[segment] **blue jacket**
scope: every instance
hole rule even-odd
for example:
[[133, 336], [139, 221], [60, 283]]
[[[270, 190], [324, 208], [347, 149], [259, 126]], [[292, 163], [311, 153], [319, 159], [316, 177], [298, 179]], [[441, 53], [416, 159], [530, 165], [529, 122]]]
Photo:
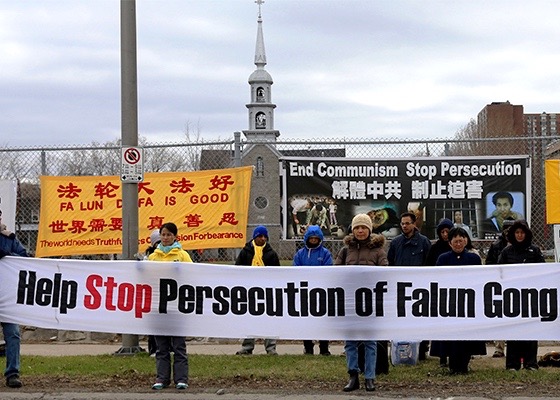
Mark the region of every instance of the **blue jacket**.
[[[292, 262], [294, 266], [322, 266], [333, 265], [333, 261], [332, 256], [329, 250], [325, 248], [322, 244], [324, 236], [319, 226], [315, 225], [310, 225], [307, 230], [304, 236], [304, 247], [297, 251]], [[312, 236], [319, 237], [320, 241], [319, 245], [315, 248], [309, 248], [307, 245], [307, 240]]]
[[402, 234], [391, 240], [387, 258], [390, 266], [421, 266], [425, 265], [428, 254], [431, 247], [431, 242], [427, 237], [423, 235], [416, 229], [414, 234], [410, 239]]
[[27, 257], [28, 255], [25, 249], [21, 244], [16, 238], [10, 238], [0, 233], [0, 249], [9, 255], [14, 256], [20, 256]]

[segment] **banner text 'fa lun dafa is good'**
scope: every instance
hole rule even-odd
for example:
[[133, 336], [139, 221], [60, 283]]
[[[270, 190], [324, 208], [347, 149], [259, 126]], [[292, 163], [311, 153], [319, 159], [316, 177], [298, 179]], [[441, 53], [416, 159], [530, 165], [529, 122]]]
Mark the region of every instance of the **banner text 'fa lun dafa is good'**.
[[[242, 247], [246, 241], [246, 235], [252, 167], [241, 167], [228, 169], [185, 172], [147, 173], [143, 182], [138, 183], [139, 250], [150, 245], [150, 233], [166, 222], [173, 222], [178, 226], [179, 232], [177, 238], [185, 249], [197, 249]], [[36, 256], [41, 257], [83, 254], [118, 254], [122, 252], [122, 184], [118, 176], [41, 176], [41, 209]]]

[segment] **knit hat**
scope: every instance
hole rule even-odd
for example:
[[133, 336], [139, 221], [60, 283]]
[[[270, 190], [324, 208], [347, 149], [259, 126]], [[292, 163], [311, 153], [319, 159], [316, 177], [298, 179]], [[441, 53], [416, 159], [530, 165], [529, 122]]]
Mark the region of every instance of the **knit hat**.
[[159, 229], [154, 229], [150, 235], [150, 242], [152, 245], [156, 243], [161, 240], [160, 235]]
[[352, 230], [359, 226], [363, 226], [367, 227], [370, 231], [371, 233], [372, 229], [372, 221], [368, 214], [357, 214], [352, 220]]
[[255, 228], [253, 232], [253, 239], [254, 239], [259, 236], [264, 235], [268, 240], [268, 232], [265, 226], [260, 225]]

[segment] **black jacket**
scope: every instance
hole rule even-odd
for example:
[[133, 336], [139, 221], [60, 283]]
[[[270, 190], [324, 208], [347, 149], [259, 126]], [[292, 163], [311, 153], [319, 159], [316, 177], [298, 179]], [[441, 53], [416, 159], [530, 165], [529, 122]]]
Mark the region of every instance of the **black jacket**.
[[[255, 254], [255, 250], [252, 241], [246, 243], [244, 247], [240, 252], [236, 260], [235, 265], [251, 266], [253, 258]], [[279, 258], [276, 252], [272, 249], [271, 245], [267, 242], [264, 247], [263, 252], [263, 261], [265, 266], [280, 266]]]
[[492, 243], [489, 249], [485, 262], [486, 265], [497, 264], [500, 254], [504, 248], [508, 245], [507, 239], [502, 235], [501, 237]]
[[[499, 264], [539, 263], [545, 262], [544, 257], [540, 249], [536, 246], [532, 244], [532, 232], [527, 225], [525, 221], [518, 220], [510, 227], [507, 236], [508, 240], [510, 244], [502, 250], [498, 259]], [[515, 231], [522, 228], [525, 232], [525, 238], [523, 242], [518, 242], [515, 238]]]

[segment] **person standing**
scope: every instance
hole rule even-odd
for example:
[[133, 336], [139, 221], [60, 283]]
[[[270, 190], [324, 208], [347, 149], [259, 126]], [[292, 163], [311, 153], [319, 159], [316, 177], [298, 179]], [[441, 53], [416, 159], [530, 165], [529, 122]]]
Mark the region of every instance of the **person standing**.
[[[459, 266], [482, 265], [482, 261], [479, 255], [466, 249], [469, 238], [468, 234], [463, 228], [455, 227], [449, 231], [448, 237], [451, 250], [439, 256], [435, 266]], [[442, 346], [440, 356], [449, 356], [449, 370], [451, 374], [464, 374], [468, 373], [468, 366], [472, 355], [479, 354], [486, 354], [486, 349], [484, 341], [463, 341], [455, 340], [451, 341], [441, 341]]]
[[[438, 239], [430, 248], [426, 261], [426, 266], [435, 266], [440, 255], [451, 250], [448, 239], [449, 231], [454, 227], [453, 223], [450, 219], [444, 218], [440, 220], [440, 221], [436, 229]], [[442, 350], [444, 345], [442, 341], [433, 340], [430, 344], [429, 351], [430, 356], [434, 356], [439, 357], [441, 367], [447, 366], [447, 357]], [[419, 359], [426, 359], [427, 346], [423, 341], [423, 344], [420, 350]]]
[[[372, 219], [366, 214], [357, 214], [352, 221], [352, 233], [343, 239], [344, 246], [338, 253], [335, 261], [335, 265], [356, 265], [387, 266], [388, 264], [386, 253], [384, 249], [385, 239], [383, 235], [379, 234], [372, 234]], [[347, 366], [348, 373], [350, 377], [348, 384], [342, 390], [347, 392], [356, 390], [360, 388], [359, 377], [360, 370], [358, 359], [358, 347], [362, 342], [365, 349], [365, 359], [363, 371], [365, 376], [365, 387], [366, 391], [375, 391], [375, 384], [377, 349], [377, 341], [373, 340], [365, 340], [361, 341], [353, 340], [347, 340], [344, 347], [346, 356]]]
[[[13, 388], [18, 388], [22, 387], [22, 382], [20, 379], [20, 349], [21, 345], [19, 324], [1, 322], [4, 338], [6, 345], [6, 366], [4, 374], [6, 381], [6, 386]], [[0, 209], [0, 259], [6, 256], [16, 256], [27, 257], [28, 255], [26, 251], [13, 232], [8, 231], [5, 225], [1, 223], [2, 216], [2, 212]]]
[[416, 214], [409, 212], [401, 214], [400, 223], [402, 234], [392, 239], [389, 247], [388, 256], [389, 265], [394, 266], [421, 266], [425, 265], [428, 254], [431, 247], [431, 242], [427, 237], [421, 234], [415, 224], [416, 220]]
[[[402, 234], [392, 239], [389, 247], [388, 256], [389, 265], [394, 266], [425, 266], [431, 246], [431, 242], [426, 236], [422, 235], [416, 225], [417, 218], [415, 213], [411, 212], [404, 212], [400, 218], [400, 225]], [[426, 358], [426, 354], [428, 350], [428, 341], [422, 341], [420, 345], [419, 353], [422, 360]]]
[[[161, 241], [160, 236], [159, 229], [154, 229], [150, 235], [150, 245], [145, 251], [144, 260], [148, 260], [149, 256], [154, 252]], [[154, 335], [148, 335], [148, 354], [154, 358], [157, 348]]]
[[[168, 386], [171, 381], [171, 352], [174, 352], [173, 361], [173, 379], [177, 390], [185, 390], [188, 386], [188, 357], [186, 347], [186, 338], [183, 336], [167, 336], [155, 335], [156, 349], [156, 382], [152, 385], [152, 389], [156, 390], [160, 390]], [[161, 241], [153, 253], [149, 255], [148, 259], [152, 261], [177, 262], [187, 262], [192, 263], [192, 260], [187, 252], [183, 250], [181, 245], [176, 239], [178, 228], [174, 223], [169, 222], [162, 225], [159, 232]]]
[[[507, 233], [514, 221], [513, 219], [504, 219], [502, 226], [502, 232], [499, 238], [494, 241], [491, 245], [488, 252], [485, 262], [486, 265], [492, 265], [498, 263], [498, 259], [502, 250], [508, 245]], [[495, 350], [492, 357], [495, 358], [500, 358], [505, 356], [505, 341], [499, 340], [494, 342]]]
[[472, 239], [473, 237], [471, 229], [468, 225], [463, 222], [463, 212], [460, 210], [456, 210], [454, 213], [454, 227], [460, 227], [464, 229], [468, 233], [470, 238]]
[[[268, 232], [265, 226], [259, 225], [254, 229], [252, 241], [246, 243], [235, 261], [235, 265], [253, 266], [257, 267], [270, 266], [280, 266], [280, 261], [277, 253], [268, 242], [269, 237]], [[255, 338], [245, 338], [242, 343], [242, 348], [235, 353], [238, 355], [248, 355], [252, 354], [255, 346]], [[270, 355], [277, 355], [276, 346], [276, 340], [270, 339], [264, 339], [265, 351]]]
[[512, 219], [507, 219], [503, 221], [502, 227], [502, 231], [500, 237], [493, 242], [490, 246], [485, 262], [486, 265], [491, 265], [498, 264], [498, 260], [500, 255], [503, 250], [509, 243], [507, 237], [508, 230], [512, 226], [515, 221]]
[[[322, 243], [324, 238], [321, 228], [317, 225], [310, 225], [306, 230], [303, 241], [304, 247], [298, 250], [295, 255], [293, 261], [293, 266], [329, 266], [333, 264], [332, 256], [329, 250], [324, 247]], [[331, 354], [329, 351], [329, 340], [319, 340], [319, 350], [321, 355], [329, 356]], [[304, 354], [314, 355], [314, 344], [312, 340], [304, 340]]]
[[[502, 250], [498, 259], [498, 264], [545, 263], [544, 257], [539, 247], [532, 244], [533, 235], [526, 221], [522, 220], [517, 220], [510, 227], [507, 234], [507, 239], [510, 244]], [[521, 367], [521, 360], [523, 360], [523, 368], [529, 370], [537, 370], [538, 366], [537, 362], [538, 342], [533, 340], [523, 341], [511, 340], [506, 342], [506, 369], [519, 370]]]
[[450, 251], [450, 248], [448, 240], [448, 233], [454, 226], [451, 220], [443, 217], [440, 221], [436, 229], [437, 241], [431, 246], [426, 259], [425, 265], [430, 266], [435, 266], [439, 256], [444, 253]]

